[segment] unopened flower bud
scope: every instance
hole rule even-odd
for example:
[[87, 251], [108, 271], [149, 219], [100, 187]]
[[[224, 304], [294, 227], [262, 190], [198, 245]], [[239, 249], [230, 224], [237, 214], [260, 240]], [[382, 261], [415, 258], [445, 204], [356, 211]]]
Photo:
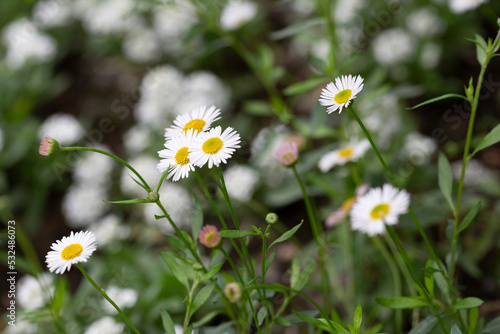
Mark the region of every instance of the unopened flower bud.
[[267, 214], [265, 219], [268, 224], [271, 225], [276, 224], [274, 223], [278, 222], [278, 217], [276, 213], [275, 213], [272, 212]]
[[227, 283], [225, 287], [223, 292], [230, 302], [233, 303], [237, 302], [241, 297], [241, 287], [239, 283], [232, 282], [234, 283]]
[[160, 196], [159, 195], [156, 191], [152, 191], [148, 194], [147, 199], [147, 201], [153, 203], [158, 201]]
[[220, 245], [221, 241], [221, 237], [219, 232], [217, 228], [215, 226], [211, 225], [207, 225], [200, 231], [199, 235], [199, 239], [200, 243], [209, 248], [214, 248]]
[[54, 139], [50, 137], [46, 136], [42, 139], [39, 149], [39, 154], [43, 156], [48, 156], [56, 154], [59, 150], [59, 143]]

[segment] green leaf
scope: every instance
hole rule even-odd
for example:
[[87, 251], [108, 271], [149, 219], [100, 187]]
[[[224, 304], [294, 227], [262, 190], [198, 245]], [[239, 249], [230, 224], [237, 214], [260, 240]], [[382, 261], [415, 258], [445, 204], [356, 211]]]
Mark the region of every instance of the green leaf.
[[307, 283], [310, 279], [316, 267], [316, 261], [308, 261], [306, 267], [301, 270], [300, 266], [297, 259], [293, 257], [292, 265], [291, 288], [300, 291]]
[[318, 25], [324, 24], [324, 18], [310, 18], [312, 19], [298, 21], [299, 23], [289, 26], [281, 30], [271, 33], [271, 39], [277, 40], [287, 38]]
[[206, 324], [219, 314], [223, 314], [225, 312], [221, 310], [217, 310], [208, 313], [201, 319], [197, 321], [192, 324], [194, 328], [202, 327], [202, 326]]
[[[426, 288], [429, 292], [432, 297], [435, 297], [434, 290], [434, 285], [435, 287], [434, 281], [434, 277], [433, 273], [438, 271], [431, 267], [432, 265], [432, 261], [430, 258], [427, 262], [425, 270], [424, 283]], [[428, 276], [427, 272], [432, 270], [432, 271]]]
[[170, 316], [166, 310], [162, 309], [160, 309], [163, 326], [167, 334], [175, 334], [175, 330], [173, 322]]
[[500, 331], [500, 317], [497, 317], [491, 321], [481, 330], [480, 334], [498, 334]]
[[479, 312], [477, 306], [476, 308], [472, 308], [469, 312], [469, 333], [474, 333], [477, 326], [479, 316]]
[[476, 297], [468, 297], [459, 301], [453, 306], [455, 310], [464, 309], [468, 309], [476, 307], [478, 307], [484, 303], [482, 300]]
[[202, 228], [204, 219], [203, 214], [203, 210], [198, 200], [195, 197], [194, 202], [193, 211], [192, 224], [191, 222], [192, 230], [192, 236], [194, 240], [197, 240], [200, 232]]
[[308, 92], [309, 91], [313, 89], [321, 83], [325, 81], [324, 77], [314, 77], [305, 81], [299, 82], [292, 85], [288, 87], [283, 91], [285, 95], [290, 96], [297, 95]]
[[463, 219], [458, 229], [458, 233], [460, 233], [468, 227], [475, 217], [480, 209], [481, 205], [481, 202], [478, 202], [466, 215]]
[[190, 317], [195, 312], [208, 300], [212, 293], [215, 287], [216, 282], [211, 282], [200, 290], [200, 291], [196, 296], [193, 301], [191, 306]]
[[277, 239], [268, 247], [268, 251], [274, 245], [278, 243], [283, 242], [287, 240], [293, 236], [301, 226], [303, 223], [303, 221], [301, 221], [301, 223], [297, 225], [293, 228], [290, 230], [286, 232]]
[[253, 116], [272, 116], [273, 114], [271, 107], [267, 102], [262, 101], [258, 101], [250, 100], [252, 101], [247, 101], [243, 103], [242, 108], [242, 110]]
[[452, 184], [453, 180], [452, 177], [452, 173], [450, 165], [445, 155], [440, 152], [438, 163], [438, 181], [439, 187], [443, 195], [447, 201], [453, 212], [455, 208], [452, 199]]
[[223, 238], [238, 238], [250, 236], [255, 236], [259, 235], [257, 233], [253, 231], [243, 230], [223, 230], [221, 231], [220, 232], [220, 236]]
[[218, 273], [223, 265], [223, 263], [221, 263], [215, 266], [202, 276], [201, 279], [202, 282], [210, 279]]
[[427, 317], [422, 321], [415, 326], [408, 334], [427, 334], [431, 333], [438, 324], [438, 320], [435, 315], [431, 315]]
[[407, 108], [406, 109], [408, 110], [412, 110], [428, 104], [430, 104], [439, 101], [449, 98], [459, 98], [469, 101], [465, 96], [458, 94], [445, 94], [438, 97], [428, 100], [417, 105], [413, 107]]
[[190, 289], [188, 277], [182, 265], [179, 264], [174, 257], [167, 252], [163, 251], [160, 252], [160, 253], [163, 259], [174, 275], [185, 288], [186, 288], [188, 292]]
[[350, 333], [341, 326], [332, 321], [329, 322], [322, 318], [318, 319], [304, 313], [294, 311], [294, 315], [295, 313], [300, 319], [317, 327], [318, 328], [326, 331], [336, 333], [331, 330], [336, 330], [336, 332], [339, 332], [343, 334], [348, 334]]
[[276, 254], [276, 249], [272, 249], [274, 250], [269, 254], [268, 252], [265, 262], [265, 267], [266, 273], [267, 271], [274, 259]]
[[56, 314], [58, 314], [65, 303], [67, 299], [69, 290], [67, 281], [65, 278], [63, 279], [58, 280], [55, 291], [54, 292], [54, 296], [52, 299], [52, 307]]
[[462, 334], [462, 332], [458, 326], [454, 323], [453, 323], [450, 333], [451, 334]]
[[381, 305], [389, 308], [396, 309], [411, 309], [415, 308], [428, 306], [427, 302], [423, 300], [418, 297], [396, 297], [392, 298], [375, 298], [376, 302]]
[[471, 155], [471, 157], [481, 150], [497, 143], [500, 142], [500, 124], [499, 124], [494, 128], [485, 136]]
[[355, 311], [353, 324], [355, 329], [355, 333], [358, 334], [361, 326], [362, 320], [362, 308], [359, 302], [358, 304]]
[[383, 327], [383, 323], [379, 323], [373, 327], [364, 331], [364, 334], [375, 334], [380, 333]]
[[268, 310], [266, 306], [260, 308], [257, 314], [257, 318], [259, 326], [261, 325], [268, 313]]
[[476, 34], [476, 53], [477, 59], [480, 65], [484, 65], [484, 64], [486, 60], [487, 56], [486, 52], [488, 48], [488, 46], [486, 42], [483, 38], [483, 37], [478, 34]]
[[146, 199], [130, 199], [128, 200], [113, 201], [109, 201], [103, 200], [103, 201], [109, 204], [135, 204], [144, 203], [148, 203], [148, 200]]

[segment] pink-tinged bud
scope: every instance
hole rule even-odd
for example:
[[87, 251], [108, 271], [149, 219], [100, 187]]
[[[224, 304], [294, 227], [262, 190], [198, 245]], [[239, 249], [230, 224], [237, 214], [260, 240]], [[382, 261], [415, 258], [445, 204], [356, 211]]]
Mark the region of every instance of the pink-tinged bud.
[[225, 287], [223, 292], [230, 302], [233, 303], [237, 302], [241, 297], [241, 287], [239, 283], [232, 282], [234, 283], [227, 283]]
[[214, 248], [220, 245], [221, 241], [221, 237], [219, 232], [218, 230], [215, 226], [211, 225], [207, 225], [200, 231], [199, 235], [199, 239], [200, 243], [209, 248]]
[[275, 160], [284, 165], [288, 167], [292, 166], [297, 162], [298, 158], [298, 145], [294, 142], [286, 142], [279, 146], [275, 153], [274, 158]]
[[56, 154], [59, 150], [59, 143], [54, 139], [50, 137], [46, 136], [42, 139], [39, 149], [39, 154], [43, 156], [48, 156]]

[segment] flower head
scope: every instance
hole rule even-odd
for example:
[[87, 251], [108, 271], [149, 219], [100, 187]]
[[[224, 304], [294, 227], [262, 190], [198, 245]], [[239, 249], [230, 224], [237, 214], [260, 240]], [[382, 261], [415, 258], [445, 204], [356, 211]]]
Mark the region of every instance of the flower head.
[[241, 287], [239, 283], [233, 282], [226, 284], [226, 285], [223, 291], [225, 296], [226, 296], [231, 303], [235, 303], [237, 301], [241, 298]]
[[88, 259], [96, 249], [96, 238], [93, 232], [89, 231], [74, 233], [72, 231], [69, 237], [64, 237], [51, 245], [51, 249], [46, 256], [46, 262], [50, 272], [55, 272], [57, 274], [63, 274], [66, 270], [70, 271], [71, 265], [81, 262], [86, 262]]
[[324, 155], [320, 160], [318, 164], [319, 169], [324, 173], [328, 172], [332, 168], [336, 165], [343, 165], [348, 162], [352, 161], [356, 161], [367, 151], [370, 146], [368, 140], [363, 140], [360, 142], [355, 142], [353, 141], [346, 145], [336, 150], [330, 152]]
[[59, 143], [54, 139], [50, 137], [46, 136], [42, 139], [39, 149], [39, 154], [43, 156], [48, 156], [53, 155], [57, 153], [59, 149]]
[[235, 30], [239, 28], [254, 18], [257, 13], [257, 4], [249, 1], [233, 0], [235, 1], [230, 1], [223, 11], [221, 15], [220, 22], [223, 29], [230, 31]]
[[187, 135], [189, 131], [193, 131], [195, 136], [208, 130], [213, 122], [219, 120], [220, 110], [213, 106], [207, 109], [206, 105], [200, 107], [195, 109], [188, 113], [182, 114], [176, 117], [174, 121], [174, 125], [169, 128], [165, 129], [165, 136], [167, 140], [175, 136], [180, 135]]
[[200, 243], [209, 248], [214, 248], [220, 245], [221, 241], [221, 237], [219, 232], [218, 230], [215, 226], [211, 225], [207, 225], [200, 231], [199, 235], [199, 239]]
[[297, 143], [293, 142], [286, 142], [281, 145], [278, 148], [275, 153], [274, 158], [275, 160], [284, 165], [287, 167], [291, 167], [292, 166], [297, 162], [299, 153], [298, 151], [298, 147]]
[[173, 181], [177, 181], [181, 178], [186, 178], [189, 174], [190, 171], [194, 171], [194, 164], [189, 160], [189, 155], [192, 151], [193, 142], [196, 138], [195, 134], [195, 130], [191, 129], [184, 135], [180, 135], [173, 137], [166, 141], [165, 146], [167, 148], [158, 152], [159, 156], [163, 158], [157, 166], [158, 170], [163, 173], [170, 167], [168, 178], [172, 178]]
[[398, 223], [398, 217], [408, 211], [410, 200], [410, 195], [404, 190], [399, 190], [389, 184], [385, 184], [382, 188], [378, 188], [372, 189], [362, 196], [357, 201], [353, 206], [351, 212], [351, 221], [353, 230], [358, 230], [372, 236], [385, 233], [385, 225], [394, 225]]
[[232, 155], [236, 148], [240, 148], [240, 135], [231, 127], [226, 128], [223, 133], [220, 125], [206, 132], [200, 134], [194, 142], [192, 151], [188, 157], [196, 166], [201, 167], [208, 162], [208, 167], [212, 168], [214, 165], [218, 167], [221, 162], [225, 164]]
[[266, 222], [270, 225], [273, 225], [278, 222], [278, 217], [276, 213], [272, 212], [271, 212], [267, 214], [265, 218]]
[[451, 11], [457, 14], [461, 14], [467, 11], [473, 10], [482, 4], [487, 2], [489, 0], [450, 0], [448, 1]]
[[346, 199], [340, 208], [330, 214], [326, 221], [326, 226], [331, 227], [336, 225], [344, 220], [347, 216], [352, 207], [356, 202], [358, 198], [368, 191], [370, 185], [364, 184], [357, 188], [354, 196]]
[[335, 84], [331, 81], [326, 88], [322, 90], [319, 101], [322, 106], [329, 106], [327, 110], [329, 114], [337, 110], [341, 113], [343, 107], [348, 107], [350, 103], [362, 89], [364, 85], [363, 82], [363, 78], [359, 75], [355, 77], [351, 75], [347, 76], [343, 76], [335, 78]]

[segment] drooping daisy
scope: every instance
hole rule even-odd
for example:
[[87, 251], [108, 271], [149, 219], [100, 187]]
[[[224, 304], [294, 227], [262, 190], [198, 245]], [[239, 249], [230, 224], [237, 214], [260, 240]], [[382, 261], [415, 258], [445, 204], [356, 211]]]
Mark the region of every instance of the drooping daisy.
[[165, 146], [167, 148], [158, 152], [160, 157], [163, 158], [157, 166], [157, 169], [162, 173], [166, 171], [170, 165], [170, 170], [167, 177], [172, 179], [173, 181], [177, 181], [181, 178], [186, 178], [189, 174], [190, 171], [194, 171], [194, 165], [190, 160], [189, 155], [192, 151], [193, 143], [196, 138], [195, 130], [191, 130], [184, 135], [180, 135], [173, 137], [166, 141]]
[[335, 78], [335, 84], [331, 81], [326, 88], [322, 90], [319, 101], [322, 106], [329, 106], [327, 110], [329, 114], [337, 110], [341, 113], [343, 107], [347, 107], [362, 89], [364, 85], [363, 83], [363, 79], [360, 75], [353, 77], [352, 75], [348, 75]]
[[368, 140], [363, 140], [359, 142], [352, 141], [348, 144], [336, 150], [326, 153], [319, 161], [318, 166], [320, 170], [324, 173], [328, 172], [332, 168], [336, 165], [343, 165], [348, 162], [352, 161], [356, 161], [362, 156], [363, 156], [370, 146]]
[[89, 231], [81, 231], [77, 233], [71, 232], [70, 237], [64, 237], [51, 245], [51, 249], [46, 256], [46, 262], [50, 272], [55, 272], [57, 274], [63, 274], [66, 270], [70, 271], [71, 265], [81, 262], [86, 262], [88, 259], [96, 249], [96, 238], [93, 232]]
[[168, 139], [180, 135], [186, 135], [188, 131], [193, 130], [194, 134], [197, 135], [208, 130], [213, 122], [219, 119], [220, 111], [221, 110], [212, 105], [208, 110], [206, 106], [202, 106], [195, 109], [188, 113], [180, 114], [174, 121], [174, 125], [169, 128], [165, 129], [165, 137]]
[[194, 142], [192, 151], [189, 155], [189, 158], [195, 166], [201, 167], [208, 162], [208, 167], [212, 168], [214, 165], [218, 167], [221, 162], [225, 164], [232, 155], [236, 148], [240, 148], [240, 135], [231, 127], [226, 128], [223, 133], [220, 125], [210, 130], [210, 131], [200, 134]]
[[371, 236], [379, 234], [384, 234], [386, 229], [384, 225], [394, 225], [398, 223], [398, 217], [403, 214], [408, 212], [410, 200], [410, 195], [404, 190], [399, 190], [389, 184], [385, 184], [382, 188], [371, 189], [354, 204], [350, 213], [352, 226], [352, 230], [358, 230]]

